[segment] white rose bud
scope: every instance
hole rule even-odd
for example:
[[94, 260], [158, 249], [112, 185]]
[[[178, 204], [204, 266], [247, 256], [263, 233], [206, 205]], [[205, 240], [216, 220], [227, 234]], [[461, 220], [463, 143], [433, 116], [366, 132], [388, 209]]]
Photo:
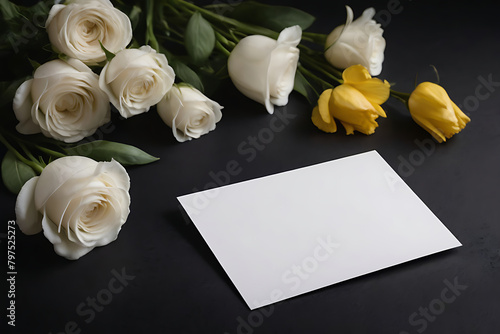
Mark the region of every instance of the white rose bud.
[[157, 105], [157, 110], [160, 116], [167, 125], [171, 127], [174, 137], [180, 142], [197, 138], [215, 129], [217, 122], [221, 120], [222, 115], [221, 111], [222, 107], [216, 102], [209, 99], [199, 91], [192, 87], [180, 85], [173, 87]]
[[113, 104], [123, 117], [128, 118], [148, 111], [150, 107], [157, 104], [172, 87], [175, 79], [175, 74], [173, 70], [169, 65], [167, 59], [164, 54], [158, 53], [149, 46], [143, 46], [138, 49], [126, 49], [120, 52], [109, 62], [105, 66], [100, 75], [99, 84], [102, 90], [104, 90]]
[[110, 120], [110, 109], [109, 100], [105, 93], [99, 88], [99, 77], [90, 68], [80, 61], [75, 59], [69, 59], [69, 61], [57, 60], [50, 61], [37, 68], [32, 79], [26, 81], [17, 89], [13, 104], [15, 115], [20, 123], [15, 127], [21, 134], [33, 134], [41, 132], [46, 136], [69, 143], [78, 141], [94, 133], [98, 127], [103, 125]]
[[17, 198], [15, 211], [17, 223], [24, 234], [34, 234], [43, 231], [46, 238], [54, 245], [54, 249], [57, 254], [71, 260], [75, 260], [86, 254], [96, 247], [106, 245], [116, 239], [129, 214], [130, 198], [129, 194], [130, 180], [126, 171], [117, 161], [105, 162], [97, 162], [89, 158], [78, 156], [69, 156], [55, 160], [45, 167], [40, 176], [30, 179], [22, 188]]
[[347, 14], [346, 24], [337, 27], [328, 35], [325, 46], [325, 56], [328, 62], [337, 68], [344, 69], [353, 65], [359, 64], [367, 68], [372, 76], [380, 75], [382, 69], [382, 65], [384, 58], [384, 52], [386, 44], [385, 40], [382, 36], [384, 30], [372, 19], [375, 14], [375, 8], [370, 8], [366, 9], [361, 16], [353, 22], [353, 10], [348, 6], [346, 6]]
[[230, 78], [238, 90], [246, 96], [266, 106], [267, 110], [271, 115], [274, 111], [274, 105], [281, 106], [288, 104], [288, 96], [292, 92], [299, 56], [299, 50], [297, 46], [301, 39], [302, 31], [299, 26], [293, 26], [283, 30], [280, 34], [278, 40], [259, 35], [253, 35], [245, 37], [235, 46], [228, 59], [228, 70]]
[[72, 58], [76, 58], [89, 65], [93, 65], [106, 60], [106, 56], [99, 43], [99, 40], [106, 49], [111, 52], [115, 53], [125, 48], [130, 42], [132, 38], [132, 28], [130, 20], [127, 15], [115, 8], [109, 0], [72, 0], [66, 5], [56, 4], [51, 9], [46, 24], [46, 29], [52, 46], [59, 52], [61, 52]]

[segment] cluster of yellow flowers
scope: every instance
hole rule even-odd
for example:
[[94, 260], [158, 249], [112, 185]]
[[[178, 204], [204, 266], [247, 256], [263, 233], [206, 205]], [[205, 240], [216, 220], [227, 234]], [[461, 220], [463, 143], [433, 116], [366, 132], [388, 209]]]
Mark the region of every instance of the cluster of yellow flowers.
[[[319, 98], [317, 106], [313, 110], [311, 119], [317, 127], [323, 131], [332, 133], [337, 131], [336, 118], [343, 125], [348, 135], [358, 131], [368, 135], [374, 133], [379, 124], [375, 121], [379, 116], [386, 117], [386, 113], [381, 106], [391, 95], [390, 83], [376, 78], [372, 78], [367, 69], [360, 65], [353, 65], [344, 70], [342, 75], [343, 83], [333, 89], [326, 89]], [[424, 82], [417, 86], [411, 94], [397, 94], [399, 98], [405, 100], [413, 120], [432, 135], [439, 142], [443, 142], [462, 130], [470, 120], [450, 98], [444, 88], [434, 83]]]

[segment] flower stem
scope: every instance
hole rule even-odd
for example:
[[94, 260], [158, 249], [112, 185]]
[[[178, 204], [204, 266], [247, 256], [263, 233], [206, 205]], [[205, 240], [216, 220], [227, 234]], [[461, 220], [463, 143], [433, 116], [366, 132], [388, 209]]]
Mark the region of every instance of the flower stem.
[[41, 151], [55, 158], [60, 158], [68, 156], [60, 152], [54, 151], [50, 149], [37, 145], [35, 145], [36, 148]]
[[29, 166], [36, 172], [39, 174], [43, 171], [43, 167], [37, 162], [31, 161], [22, 156], [5, 138], [0, 132], [0, 142], [1, 142], [6, 146], [8, 150], [12, 152], [20, 161]]
[[215, 47], [225, 55], [228, 57], [230, 56], [231, 52], [224, 47], [219, 41], [220, 40], [216, 40]]
[[254, 25], [243, 23], [237, 20], [220, 15], [213, 12], [204, 8], [197, 6], [189, 2], [182, 0], [173, 0], [178, 4], [193, 11], [197, 11], [201, 13], [207, 20], [214, 21], [219, 24], [225, 24], [230, 25], [238, 29], [246, 34], [252, 35], [256, 34], [259, 35], [263, 35], [277, 40], [279, 33], [269, 29], [262, 27]]
[[147, 0], [146, 5], [147, 9], [146, 24], [147, 28], [146, 33], [146, 44], [150, 44], [152, 48], [159, 52], [160, 49], [159, 44], [154, 33], [153, 16], [155, 7], [154, 0]]
[[322, 46], [323, 48], [325, 44], [326, 43], [327, 35], [318, 33], [307, 32], [303, 32], [302, 34], [302, 38], [303, 40], [313, 42]]
[[[302, 54], [301, 57], [303, 63], [318, 71], [328, 77], [334, 80], [340, 84], [342, 84], [343, 80], [341, 79], [342, 75], [338, 70], [331, 68], [309, 56], [310, 55]], [[330, 73], [333, 72], [334, 74]]]
[[228, 38], [232, 38], [234, 36], [224, 36], [224, 32], [222, 31], [217, 31], [220, 29], [214, 29], [215, 34], [218, 41], [225, 46], [230, 48], [231, 50], [234, 49], [235, 45], [236, 45], [237, 41], [235, 42], [228, 40]]
[[397, 99], [403, 103], [407, 106], [408, 106], [408, 102], [411, 94], [402, 92], [399, 92], [391, 89], [390, 92], [391, 96], [392, 96]]
[[29, 159], [34, 162], [38, 162], [38, 161], [33, 155], [27, 148], [25, 144], [21, 142], [18, 143], [18, 144]]
[[[330, 83], [320, 78], [310, 71], [305, 68], [304, 66], [300, 65], [299, 64], [298, 69], [299, 71], [311, 78], [317, 81], [323, 85], [332, 88], [334, 88], [334, 86]], [[318, 96], [320, 95], [315, 91]]]

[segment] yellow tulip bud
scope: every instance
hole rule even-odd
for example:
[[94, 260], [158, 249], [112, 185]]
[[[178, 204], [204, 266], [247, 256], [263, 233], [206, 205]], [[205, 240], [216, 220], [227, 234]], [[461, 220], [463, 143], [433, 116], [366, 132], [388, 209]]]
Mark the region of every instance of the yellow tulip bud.
[[423, 82], [417, 86], [410, 96], [408, 103], [409, 110], [414, 121], [428, 132], [439, 142], [445, 141], [463, 129], [470, 120], [450, 98], [444, 88], [436, 84], [429, 82]]
[[313, 109], [312, 118], [313, 123], [320, 129], [326, 132], [336, 132], [337, 128], [334, 119], [339, 120], [346, 130], [346, 134], [353, 134], [355, 130], [368, 135], [373, 133], [378, 124], [375, 120], [380, 116], [386, 117], [384, 110], [379, 106], [389, 98], [390, 92], [390, 84], [386, 81], [382, 81], [376, 78], [372, 78], [367, 69], [360, 65], [355, 65], [346, 69], [343, 73], [343, 77], [344, 83], [336, 88], [325, 90], [321, 95], [318, 101], [318, 106]]
[[343, 84], [335, 88], [330, 99], [330, 109], [333, 116], [341, 122], [345, 129], [347, 134], [353, 134], [355, 130], [363, 133], [367, 135], [374, 133], [376, 127], [378, 127], [378, 123], [375, 121], [379, 114], [373, 105], [367, 100], [363, 94], [351, 86]]

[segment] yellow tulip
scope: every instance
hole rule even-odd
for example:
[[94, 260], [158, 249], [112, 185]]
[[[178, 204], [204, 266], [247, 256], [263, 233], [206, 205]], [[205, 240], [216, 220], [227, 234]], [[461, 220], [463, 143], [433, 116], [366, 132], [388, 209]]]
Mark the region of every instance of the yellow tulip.
[[333, 89], [325, 90], [321, 95], [318, 101], [318, 105], [313, 109], [312, 118], [313, 123], [321, 130], [327, 132], [336, 132], [337, 128], [334, 119], [339, 120], [346, 130], [346, 134], [353, 134], [355, 130], [368, 135], [373, 133], [378, 124], [375, 120], [380, 116], [386, 117], [384, 110], [379, 106], [389, 98], [390, 92], [390, 84], [386, 81], [382, 81], [376, 78], [372, 78], [367, 69], [360, 65], [355, 65], [346, 69], [343, 73], [343, 84]]
[[445, 141], [463, 129], [470, 120], [450, 98], [444, 88], [436, 84], [429, 82], [423, 82], [417, 86], [410, 96], [408, 103], [409, 110], [414, 121], [422, 127], [434, 137], [439, 142]]

